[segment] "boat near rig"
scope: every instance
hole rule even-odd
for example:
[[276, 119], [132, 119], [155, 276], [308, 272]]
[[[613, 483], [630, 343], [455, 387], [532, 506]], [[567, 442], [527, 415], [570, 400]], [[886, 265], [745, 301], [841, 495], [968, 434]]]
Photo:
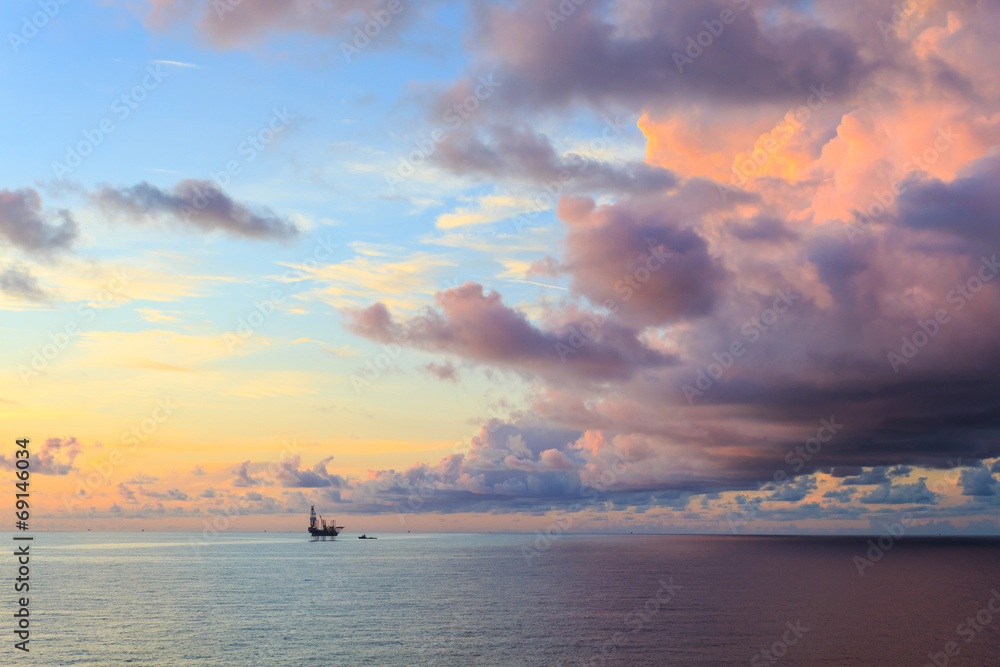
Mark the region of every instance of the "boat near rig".
[[[336, 537], [344, 527], [335, 525], [335, 520], [328, 525], [321, 515], [318, 518], [313, 505], [311, 508], [308, 531], [311, 536], [315, 538]], [[319, 522], [319, 527], [317, 524], [317, 517]]]

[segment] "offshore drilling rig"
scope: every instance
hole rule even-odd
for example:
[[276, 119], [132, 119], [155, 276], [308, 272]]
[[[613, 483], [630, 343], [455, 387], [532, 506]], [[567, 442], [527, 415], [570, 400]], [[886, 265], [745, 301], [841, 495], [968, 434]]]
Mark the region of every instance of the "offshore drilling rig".
[[320, 526], [317, 526], [317, 516], [314, 505], [311, 509], [308, 531], [311, 536], [316, 537], [336, 537], [344, 527], [342, 526], [335, 526], [335, 520], [328, 525], [321, 515], [318, 518]]

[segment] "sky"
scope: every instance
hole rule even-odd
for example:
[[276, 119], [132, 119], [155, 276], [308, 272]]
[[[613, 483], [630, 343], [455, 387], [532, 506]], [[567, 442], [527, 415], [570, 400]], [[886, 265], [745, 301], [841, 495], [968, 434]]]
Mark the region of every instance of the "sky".
[[310, 506], [351, 531], [782, 533], [883, 533], [900, 524], [913, 534], [1000, 534], [999, 264], [1000, 89], [995, 32], [1000, 6], [986, 1], [792, 0], [554, 0], [491, 2], [380, 0], [34, 0], [3, 3], [0, 75], [11, 92], [0, 113], [5, 155], [0, 165], [0, 387], [1, 465], [13, 476], [16, 438], [30, 437], [34, 527], [51, 530], [304, 531]]

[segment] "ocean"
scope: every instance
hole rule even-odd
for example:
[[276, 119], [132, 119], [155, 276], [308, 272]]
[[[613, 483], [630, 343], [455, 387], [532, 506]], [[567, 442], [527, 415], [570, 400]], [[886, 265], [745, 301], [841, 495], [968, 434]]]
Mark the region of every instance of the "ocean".
[[208, 541], [194, 533], [36, 533], [31, 547], [30, 654], [15, 650], [14, 557], [4, 558], [2, 665], [758, 665], [1000, 665], [1000, 539], [903, 537], [882, 550], [863, 538], [717, 536], [386, 534], [365, 542], [350, 534], [326, 541], [311, 541], [305, 534], [221, 534]]

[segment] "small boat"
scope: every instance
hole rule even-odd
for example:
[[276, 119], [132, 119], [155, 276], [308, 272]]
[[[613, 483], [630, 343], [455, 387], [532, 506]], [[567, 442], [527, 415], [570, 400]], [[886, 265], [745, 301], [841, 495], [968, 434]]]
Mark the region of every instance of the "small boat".
[[376, 537], [369, 537], [365, 534], [362, 534], [362, 535], [357, 538], [360, 539], [365, 539], [372, 540], [379, 539]]

